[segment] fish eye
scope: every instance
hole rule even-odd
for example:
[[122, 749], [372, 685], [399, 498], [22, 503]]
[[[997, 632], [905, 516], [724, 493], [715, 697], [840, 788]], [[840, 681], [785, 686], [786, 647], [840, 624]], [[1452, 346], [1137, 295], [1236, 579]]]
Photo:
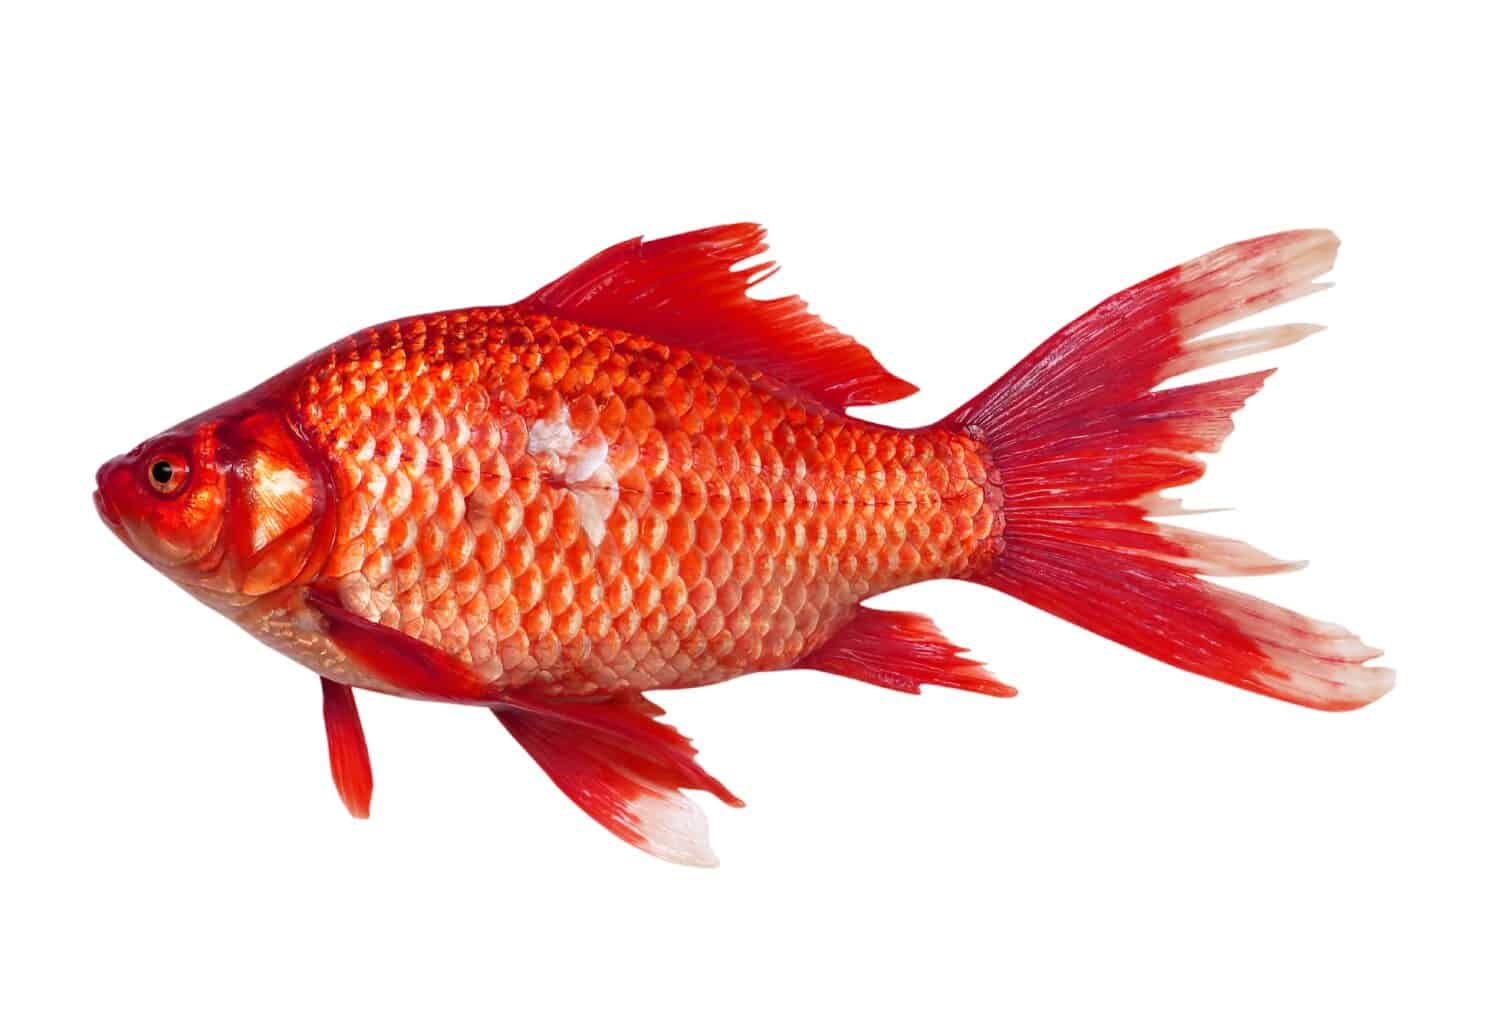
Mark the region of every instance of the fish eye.
[[148, 463], [146, 469], [148, 482], [155, 491], [164, 495], [170, 495], [176, 493], [186, 481], [188, 472], [186, 464], [179, 459], [168, 456], [158, 456]]

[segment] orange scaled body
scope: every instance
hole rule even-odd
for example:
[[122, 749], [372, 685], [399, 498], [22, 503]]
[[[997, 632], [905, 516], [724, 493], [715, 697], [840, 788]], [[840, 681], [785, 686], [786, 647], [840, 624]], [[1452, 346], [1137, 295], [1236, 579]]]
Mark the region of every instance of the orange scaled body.
[[509, 308], [485, 308], [399, 321], [356, 334], [310, 368], [294, 389], [294, 409], [314, 444], [333, 460], [339, 527], [324, 572], [349, 610], [440, 648], [498, 687], [535, 684], [567, 695], [691, 686], [792, 664], [828, 639], [864, 597], [920, 580], [961, 574], [990, 538], [997, 508], [986, 504], [984, 467], [972, 438], [941, 430], [909, 432], [862, 423], [712, 356], [630, 335]]

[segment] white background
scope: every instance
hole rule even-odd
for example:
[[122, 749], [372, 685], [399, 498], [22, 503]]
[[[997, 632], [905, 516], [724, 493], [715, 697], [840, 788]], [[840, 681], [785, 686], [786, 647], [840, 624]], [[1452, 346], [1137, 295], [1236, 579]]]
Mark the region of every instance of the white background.
[[[1498, 1021], [1496, 554], [1494, 34], [1462, 5], [1427, 3], [1391, 18], [1372, 9], [1266, 3], [1012, 15], [933, 3], [838, 10], [760, 3], [656, 9], [483, 4], [471, 10], [116, 4], [12, 7], [0, 27], [3, 103], [4, 563], [5, 691], [0, 723], [0, 1023], [10, 1028], [725, 1028], [779, 1026], [1094, 1028], [1480, 1028]], [[1276, 315], [1333, 326], [1285, 356], [1192, 501], [1238, 508], [1197, 523], [1315, 565], [1251, 589], [1359, 630], [1401, 670], [1397, 691], [1367, 711], [1330, 716], [1259, 698], [1163, 667], [975, 585], [922, 584], [881, 603], [926, 612], [1023, 692], [1009, 702], [934, 690], [916, 699], [809, 672], [767, 675], [662, 699], [716, 774], [751, 803], [741, 812], [710, 803], [720, 870], [675, 869], [616, 843], [564, 800], [485, 712], [362, 698], [377, 775], [373, 820], [350, 821], [328, 782], [316, 680], [191, 601], [124, 551], [97, 522], [88, 497], [98, 462], [361, 325], [424, 310], [515, 299], [605, 244], [743, 218], [766, 222], [791, 289], [925, 389], [878, 417], [913, 426], [944, 414], [1066, 320], [1114, 290], [1226, 241], [1284, 228], [1327, 224], [1344, 237], [1335, 289]]]

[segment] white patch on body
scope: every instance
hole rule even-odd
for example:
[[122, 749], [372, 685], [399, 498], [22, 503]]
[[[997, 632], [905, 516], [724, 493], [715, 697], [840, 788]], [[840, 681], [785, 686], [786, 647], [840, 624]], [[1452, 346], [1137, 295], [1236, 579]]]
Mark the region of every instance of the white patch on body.
[[587, 480], [605, 464], [608, 451], [607, 445], [601, 438], [581, 448], [571, 459], [567, 467], [566, 476], [569, 482], [581, 482]]
[[619, 489], [615, 473], [608, 460], [609, 446], [597, 428], [581, 436], [572, 428], [569, 409], [564, 405], [551, 418], [535, 420], [528, 425], [527, 452], [537, 458], [542, 468], [559, 479], [574, 498], [580, 526], [592, 545], [597, 547], [603, 539], [607, 520], [618, 500]]
[[533, 421], [528, 427], [527, 452], [534, 456], [566, 457], [573, 449], [577, 442], [577, 437], [570, 424], [568, 408], [564, 405], [552, 418]]

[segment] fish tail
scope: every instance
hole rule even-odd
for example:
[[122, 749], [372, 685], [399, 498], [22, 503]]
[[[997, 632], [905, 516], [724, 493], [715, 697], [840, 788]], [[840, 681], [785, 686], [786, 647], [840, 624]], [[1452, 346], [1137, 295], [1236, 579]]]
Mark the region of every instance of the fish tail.
[[1153, 517], [1184, 512], [1159, 492], [1198, 480], [1205, 468], [1196, 454], [1216, 451], [1233, 428], [1231, 418], [1271, 373], [1267, 371], [1158, 390], [1167, 379], [1235, 358], [1291, 344], [1322, 327], [1292, 324], [1206, 337], [1212, 329], [1323, 288], [1315, 280], [1332, 267], [1339, 240], [1325, 229], [1281, 233], [1233, 244], [1178, 266], [1115, 295], [1055, 334], [1004, 376], [940, 424], [972, 435], [986, 446], [1000, 517], [988, 551], [967, 578], [989, 585], [1130, 648], [1179, 668], [1266, 695], [1325, 710], [1358, 709], [1393, 687], [1394, 671], [1365, 664], [1381, 654], [1338, 625], [1313, 620], [1254, 597], [1207, 582], [1201, 577], [1266, 574], [1296, 568], [1242, 543], [1157, 522]]

